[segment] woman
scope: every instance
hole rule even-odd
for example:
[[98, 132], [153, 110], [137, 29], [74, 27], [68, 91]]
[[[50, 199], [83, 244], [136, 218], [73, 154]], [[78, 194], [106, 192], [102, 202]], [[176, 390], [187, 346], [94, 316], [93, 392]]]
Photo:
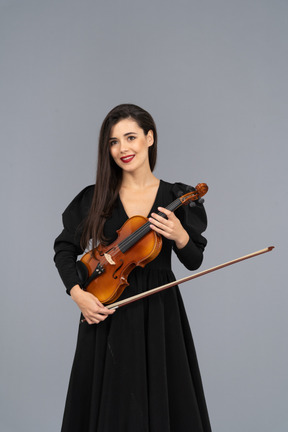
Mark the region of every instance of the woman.
[[[107, 115], [100, 130], [96, 185], [89, 186], [79, 193], [63, 213], [64, 229], [55, 242], [55, 262], [67, 290], [81, 311], [78, 339], [68, 392], [62, 428], [62, 432], [188, 432], [206, 432], [211, 430], [194, 347], [187, 318], [178, 287], [172, 288], [123, 307], [116, 311], [106, 308], [94, 295], [81, 289], [75, 263], [78, 256], [88, 247], [94, 248], [98, 242], [107, 245], [117, 238], [117, 231], [129, 217], [136, 215], [150, 216], [151, 229], [162, 236], [162, 249], [158, 256], [143, 268], [137, 267], [131, 272], [128, 279], [129, 284], [119, 299], [123, 299], [176, 279], [171, 270], [171, 252], [173, 248], [181, 262], [191, 271], [201, 266], [206, 239], [200, 234], [206, 229], [206, 216], [202, 205], [180, 207], [174, 214], [164, 208], [182, 194], [187, 193], [187, 186], [180, 183], [173, 184], [157, 179], [153, 174], [157, 150], [157, 134], [155, 124], [149, 113], [135, 105], [125, 104], [116, 107]], [[159, 216], [157, 211], [163, 212], [167, 218]]]

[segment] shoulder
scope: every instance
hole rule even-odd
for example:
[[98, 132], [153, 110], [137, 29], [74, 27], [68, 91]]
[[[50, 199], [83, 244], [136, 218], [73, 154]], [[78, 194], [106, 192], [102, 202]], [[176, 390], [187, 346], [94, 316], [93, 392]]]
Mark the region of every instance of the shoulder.
[[95, 185], [89, 185], [80, 191], [71, 202], [69, 205], [82, 204], [91, 204], [92, 199], [93, 197], [94, 189]]
[[[180, 205], [174, 213], [186, 224], [195, 226], [201, 232], [205, 231], [207, 224], [207, 216], [203, 204], [203, 200], [196, 199], [192, 201], [187, 205]], [[170, 202], [192, 191], [196, 191], [194, 187], [181, 182], [170, 183], [165, 181], [161, 180], [161, 185], [163, 189], [166, 200]]]
[[161, 181], [161, 185], [162, 187], [165, 192], [170, 194], [174, 199], [194, 190], [196, 189], [192, 186], [179, 182], [172, 183], [162, 180]]
[[74, 215], [81, 218], [86, 216], [88, 213], [91, 206], [94, 190], [95, 185], [89, 185], [82, 190], [77, 194], [66, 208], [63, 213], [63, 217], [68, 216]]

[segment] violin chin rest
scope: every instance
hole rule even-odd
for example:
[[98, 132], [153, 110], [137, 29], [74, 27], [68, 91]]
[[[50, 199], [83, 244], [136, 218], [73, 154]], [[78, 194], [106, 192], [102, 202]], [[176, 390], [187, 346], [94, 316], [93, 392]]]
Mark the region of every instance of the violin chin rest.
[[86, 280], [88, 279], [89, 275], [88, 269], [85, 264], [81, 261], [77, 261], [76, 264], [76, 269], [81, 282], [81, 286], [83, 286], [84, 285]]

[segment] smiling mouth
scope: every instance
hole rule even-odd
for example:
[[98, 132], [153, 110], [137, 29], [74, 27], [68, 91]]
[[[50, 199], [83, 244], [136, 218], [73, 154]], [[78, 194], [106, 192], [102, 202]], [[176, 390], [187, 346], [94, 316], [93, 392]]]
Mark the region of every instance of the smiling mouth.
[[131, 155], [123, 157], [120, 158], [122, 162], [127, 163], [129, 163], [133, 159], [135, 155]]

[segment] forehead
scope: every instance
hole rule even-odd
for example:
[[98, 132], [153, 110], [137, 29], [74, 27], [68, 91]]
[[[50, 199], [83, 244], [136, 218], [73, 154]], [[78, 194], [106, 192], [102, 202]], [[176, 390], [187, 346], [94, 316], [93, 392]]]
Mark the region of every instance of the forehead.
[[110, 137], [122, 136], [130, 132], [133, 132], [138, 133], [142, 130], [134, 119], [128, 118], [126, 119], [122, 119], [111, 128]]

